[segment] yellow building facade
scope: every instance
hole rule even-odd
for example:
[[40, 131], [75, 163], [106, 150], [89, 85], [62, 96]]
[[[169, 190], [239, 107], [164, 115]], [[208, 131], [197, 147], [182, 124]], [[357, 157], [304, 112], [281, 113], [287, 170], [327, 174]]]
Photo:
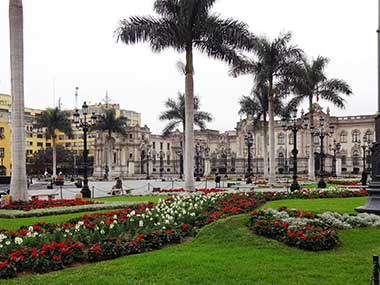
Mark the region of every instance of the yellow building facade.
[[[10, 124], [11, 106], [12, 100], [10, 95], [4, 94], [0, 94], [0, 175], [11, 175], [11, 129]], [[35, 129], [34, 126], [38, 117], [43, 111], [39, 109], [25, 108], [25, 121], [26, 155], [29, 157], [39, 150], [45, 149], [51, 146], [51, 140], [46, 138], [44, 131], [39, 129]], [[84, 146], [83, 141], [83, 131], [79, 129], [73, 124], [73, 138], [70, 138], [63, 133], [57, 131], [57, 145], [61, 145], [67, 149], [73, 151], [79, 156], [82, 154]], [[90, 119], [92, 111], [100, 115], [103, 109], [108, 108], [115, 108], [117, 116], [123, 116], [128, 118], [128, 125], [133, 126], [141, 126], [141, 114], [133, 111], [120, 109], [119, 104], [98, 104], [89, 106], [89, 114], [88, 118]], [[96, 134], [92, 133], [88, 133], [88, 144], [89, 156], [94, 156], [94, 145]], [[71, 119], [73, 119], [74, 110], [67, 110], [71, 115]]]

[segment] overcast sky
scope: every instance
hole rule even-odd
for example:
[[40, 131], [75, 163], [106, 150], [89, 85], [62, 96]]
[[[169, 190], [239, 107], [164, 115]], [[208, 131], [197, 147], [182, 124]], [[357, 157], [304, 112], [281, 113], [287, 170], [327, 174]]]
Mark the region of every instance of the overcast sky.
[[[79, 103], [85, 100], [95, 103], [103, 99], [107, 89], [113, 101], [121, 104], [122, 108], [134, 110], [142, 113], [143, 124], [147, 124], [153, 132], [159, 133], [165, 124], [156, 120], [163, 107], [163, 102], [169, 97], [175, 97], [178, 91], [184, 91], [184, 77], [177, 71], [176, 61], [184, 61], [184, 55], [169, 50], [160, 54], [152, 53], [148, 45], [127, 46], [116, 42], [113, 34], [119, 20], [134, 15], [152, 15], [153, 0], [24, 0], [25, 84], [25, 100], [28, 107], [43, 108], [50, 107], [57, 104], [58, 98], [62, 98], [63, 108], [74, 108], [74, 87], [79, 86]], [[327, 70], [329, 76], [346, 80], [353, 88], [354, 94], [347, 102], [346, 110], [331, 109], [332, 114], [343, 115], [375, 114], [377, 104], [377, 85], [376, 78], [377, 66], [376, 41], [377, 17], [377, 1], [341, 0], [322, 0], [316, 1], [294, 0], [218, 0], [214, 8], [215, 12], [246, 22], [253, 33], [274, 38], [281, 32], [292, 31], [294, 37], [293, 42], [303, 49], [310, 57], [325, 56], [331, 60]], [[195, 93], [201, 96], [201, 108], [214, 114], [214, 122], [207, 127], [223, 131], [233, 129], [239, 119], [238, 112], [238, 100], [244, 94], [248, 94], [251, 87], [252, 81], [250, 77], [232, 78], [227, 75], [228, 68], [225, 64], [195, 53]], [[0, 0], [0, 93], [10, 93], [9, 35], [8, 18], [8, 0]]]

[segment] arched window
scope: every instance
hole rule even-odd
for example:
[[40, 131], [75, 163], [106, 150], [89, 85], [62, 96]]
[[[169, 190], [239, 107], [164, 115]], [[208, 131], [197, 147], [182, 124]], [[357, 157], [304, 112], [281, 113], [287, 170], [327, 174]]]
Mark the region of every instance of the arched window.
[[285, 135], [282, 133], [281, 132], [278, 136], [278, 145], [284, 145], [285, 143]]
[[341, 131], [340, 138], [340, 143], [347, 143], [347, 134], [344, 130], [342, 133]]
[[353, 130], [352, 137], [352, 142], [355, 143], [359, 143], [360, 141], [360, 131], [356, 130], [354, 132]]
[[369, 143], [372, 143], [373, 139], [372, 138], [372, 131], [368, 130], [365, 134], [366, 141]]
[[292, 132], [290, 135], [289, 133], [289, 144], [292, 145], [294, 144], [294, 137]]
[[360, 160], [360, 154], [358, 150], [355, 150], [352, 155], [353, 157], [352, 156], [353, 162], [353, 166], [359, 166]]

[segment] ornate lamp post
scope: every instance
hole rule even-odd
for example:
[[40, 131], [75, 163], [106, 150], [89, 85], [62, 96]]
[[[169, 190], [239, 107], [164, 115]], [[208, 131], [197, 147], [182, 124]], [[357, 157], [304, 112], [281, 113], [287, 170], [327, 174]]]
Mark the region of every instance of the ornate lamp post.
[[146, 179], [149, 180], [150, 180], [150, 174], [149, 163], [151, 156], [151, 151], [149, 145], [147, 151], [146, 155], [147, 169], [147, 174]]
[[320, 138], [320, 179], [318, 183], [318, 188], [322, 188], [323, 189], [327, 187], [326, 183], [324, 180], [324, 165], [325, 159], [324, 161], [325, 156], [324, 149], [324, 138], [327, 136], [331, 136], [334, 132], [334, 127], [330, 126], [329, 130], [325, 130], [325, 124], [324, 119], [321, 115], [319, 122], [319, 128], [315, 128], [312, 124], [310, 128], [312, 135]]
[[[293, 180], [290, 189], [292, 191], [299, 190], [300, 186], [297, 180], [297, 157], [298, 153], [297, 144], [297, 133], [300, 129], [307, 128], [308, 126], [308, 118], [307, 116], [303, 118], [304, 120], [304, 125], [298, 123], [297, 120], [297, 109], [294, 109], [289, 120], [283, 119], [283, 127], [284, 131], [288, 130], [292, 131], [293, 137], [293, 148], [292, 152], [293, 158]], [[303, 116], [303, 112], [302, 110], [302, 114]]]
[[160, 165], [160, 177], [162, 180], [163, 174], [163, 169], [164, 171], [163, 166], [163, 157], [164, 153], [162, 149], [159, 151]]
[[248, 184], [252, 184], [252, 180], [251, 175], [252, 177], [251, 159], [251, 149], [253, 145], [253, 137], [252, 133], [249, 132], [245, 137], [244, 140], [246, 145], [248, 149], [247, 157], [247, 161], [248, 167], [247, 165], [246, 182]]
[[363, 142], [359, 142], [363, 152], [363, 169], [361, 177], [361, 181], [363, 186], [367, 184], [368, 175], [367, 171], [366, 162], [366, 154], [367, 150], [369, 147], [366, 136], [363, 137]]
[[84, 198], [90, 198], [91, 196], [91, 192], [88, 185], [88, 158], [87, 139], [87, 135], [90, 127], [96, 123], [97, 116], [93, 112], [90, 118], [92, 120], [88, 120], [88, 106], [85, 101], [82, 106], [82, 113], [83, 117], [81, 118], [80, 119], [80, 114], [78, 109], [75, 110], [74, 117], [74, 123], [76, 124], [77, 128], [81, 128], [83, 131], [84, 148], [83, 153], [84, 163], [83, 186], [81, 192]]
[[200, 162], [202, 150], [202, 146], [198, 142], [195, 147], [196, 161], [196, 181], [200, 181], [201, 180], [200, 177]]
[[330, 144], [329, 146], [330, 150], [331, 151], [333, 152], [332, 167], [332, 177], [337, 177], [337, 167], [336, 163], [337, 161], [336, 156], [337, 158], [337, 153], [339, 153], [341, 148], [341, 144], [339, 143], [334, 139], [333, 141], [333, 145]]

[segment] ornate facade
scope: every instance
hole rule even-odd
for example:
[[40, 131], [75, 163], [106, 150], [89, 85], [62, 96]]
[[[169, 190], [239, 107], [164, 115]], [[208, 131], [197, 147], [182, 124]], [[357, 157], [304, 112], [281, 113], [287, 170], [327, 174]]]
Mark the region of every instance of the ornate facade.
[[[183, 134], [178, 131], [167, 137], [152, 134], [147, 126], [142, 127], [136, 126], [128, 128], [128, 136], [113, 135], [112, 141], [108, 142], [105, 135], [99, 134], [96, 138], [94, 146], [95, 155], [94, 176], [102, 177], [104, 173], [107, 151], [106, 146], [111, 143], [112, 153], [112, 176], [131, 177], [146, 177], [148, 173], [150, 177], [170, 177], [180, 175], [181, 170]], [[247, 172], [248, 165], [247, 161], [248, 153], [244, 138], [250, 131], [253, 135], [252, 163], [251, 167], [255, 175], [262, 175], [264, 171], [263, 128], [253, 128], [253, 120], [249, 117], [238, 122], [235, 130], [222, 133], [214, 130], [203, 130], [195, 131], [195, 173], [199, 172], [201, 176], [209, 176], [217, 173], [230, 176], [243, 175]], [[314, 117], [314, 125], [318, 125], [320, 119], [324, 120], [326, 129], [334, 129], [333, 133], [324, 139], [325, 167], [325, 172], [331, 172], [332, 168], [333, 149], [334, 139], [340, 144], [341, 148], [337, 155], [337, 173], [344, 175], [358, 174], [363, 166], [361, 142], [365, 136], [368, 142], [372, 142], [375, 137], [374, 115], [335, 117], [330, 115], [329, 111], [323, 112], [322, 108], [317, 105]], [[292, 152], [294, 139], [292, 133], [283, 130], [281, 120], [276, 120], [275, 128], [276, 174], [289, 174], [292, 169]], [[316, 135], [311, 142], [310, 130], [303, 129], [298, 132], [297, 136], [298, 158], [298, 174], [308, 174], [308, 155], [312, 150], [315, 155], [315, 167], [317, 174], [319, 167], [320, 139]], [[300, 121], [309, 114], [304, 114]]]

